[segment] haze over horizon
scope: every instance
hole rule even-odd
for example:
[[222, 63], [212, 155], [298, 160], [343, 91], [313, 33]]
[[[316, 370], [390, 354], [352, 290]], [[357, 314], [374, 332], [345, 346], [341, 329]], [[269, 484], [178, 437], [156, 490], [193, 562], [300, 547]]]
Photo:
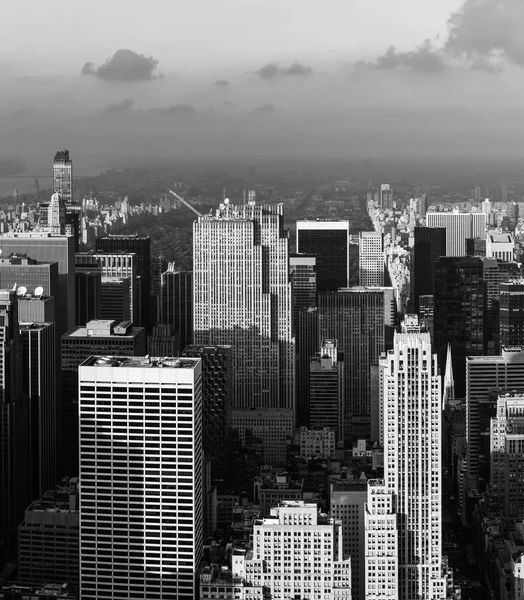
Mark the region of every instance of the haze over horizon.
[[310, 0], [232, 0], [152, 1], [137, 11], [121, 0], [107, 4], [97, 0], [80, 10], [64, 12], [56, 0], [43, 4], [30, 1], [12, 6], [3, 25], [0, 64], [3, 92], [0, 98], [0, 136], [4, 143], [0, 157], [17, 157], [31, 165], [57, 148], [69, 147], [77, 164], [146, 156], [196, 159], [222, 155], [258, 158], [384, 157], [389, 156], [507, 158], [524, 159], [524, 111], [521, 100], [524, 89], [524, 4], [519, 0], [442, 0], [438, 2], [414, 0], [329, 0], [321, 4]]

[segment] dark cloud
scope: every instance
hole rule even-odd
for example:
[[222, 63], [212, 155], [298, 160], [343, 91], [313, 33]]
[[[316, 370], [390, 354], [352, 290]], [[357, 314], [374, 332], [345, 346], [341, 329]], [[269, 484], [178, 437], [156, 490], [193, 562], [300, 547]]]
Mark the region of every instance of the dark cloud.
[[134, 103], [133, 98], [128, 98], [117, 104], [111, 104], [106, 107], [104, 112], [114, 114], [123, 114], [128, 112], [132, 110]]
[[192, 105], [184, 104], [178, 104], [165, 108], [157, 109], [153, 109], [148, 112], [155, 114], [167, 117], [187, 117], [191, 116], [196, 113], [196, 109]]
[[496, 71], [501, 62], [511, 63], [524, 68], [524, 2], [520, 0], [465, 0], [461, 8], [451, 16], [448, 22], [449, 31], [445, 49], [450, 55], [457, 57], [463, 57], [471, 61], [473, 65], [493, 66]]
[[255, 72], [263, 79], [274, 79], [278, 76], [280, 71], [278, 66], [276, 62], [272, 62], [265, 65]]
[[272, 104], [268, 103], [262, 105], [255, 108], [254, 107], [254, 112], [263, 112], [267, 113], [276, 111], [276, 107]]
[[302, 76], [306, 75], [310, 75], [314, 72], [310, 66], [306, 66], [302, 64], [297, 61], [295, 61], [290, 67], [281, 71], [284, 75], [297, 75]]
[[229, 85], [229, 81], [225, 80], [217, 80], [214, 84], [214, 86], [219, 87], [226, 87]]
[[148, 81], [155, 78], [154, 72], [158, 64], [158, 60], [152, 57], [137, 53], [127, 49], [120, 49], [111, 57], [107, 59], [105, 63], [97, 67], [92, 63], [86, 63], [82, 69], [81, 75], [93, 75], [101, 79], [108, 81]]
[[406, 68], [414, 72], [431, 74], [441, 72], [445, 70], [447, 66], [445, 58], [441, 50], [435, 48], [429, 39], [424, 42], [413, 50], [408, 52], [399, 52], [395, 47], [391, 46], [386, 53], [380, 56], [373, 62], [358, 62], [355, 66], [360, 69], [394, 70], [398, 68]]

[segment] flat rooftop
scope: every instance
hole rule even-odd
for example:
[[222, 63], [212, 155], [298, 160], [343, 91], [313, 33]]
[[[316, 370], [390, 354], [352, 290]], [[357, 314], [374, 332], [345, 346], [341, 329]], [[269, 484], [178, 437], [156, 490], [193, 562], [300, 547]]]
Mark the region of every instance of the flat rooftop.
[[135, 368], [165, 368], [188, 369], [194, 369], [201, 360], [197, 358], [160, 357], [131, 357], [109, 356], [99, 356], [92, 356], [85, 360], [80, 366], [112, 367]]

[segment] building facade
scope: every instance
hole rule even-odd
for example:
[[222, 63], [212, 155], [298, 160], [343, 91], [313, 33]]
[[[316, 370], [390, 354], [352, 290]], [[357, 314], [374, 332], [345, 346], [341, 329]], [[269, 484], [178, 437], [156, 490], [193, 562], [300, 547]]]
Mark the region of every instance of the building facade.
[[201, 361], [197, 359], [162, 359], [111, 357], [91, 357], [80, 366], [80, 501], [81, 505], [80, 532], [81, 596], [83, 600], [150, 598], [192, 600], [197, 596], [196, 583], [203, 548], [203, 482]]
[[376, 286], [380, 287], [384, 286], [384, 277], [385, 263], [383, 237], [382, 233], [378, 232], [360, 232], [359, 237], [359, 285], [367, 287], [370, 286]]
[[160, 297], [160, 322], [172, 325], [177, 339], [177, 352], [179, 352], [189, 345], [193, 344], [193, 273], [185, 271], [176, 270], [174, 263], [170, 263], [167, 270], [161, 274]]
[[297, 253], [316, 256], [317, 280], [318, 292], [334, 291], [349, 284], [349, 221], [310, 220], [312, 221], [296, 221], [296, 239]]
[[73, 203], [73, 184], [72, 161], [68, 150], [61, 151], [57, 151], [55, 155], [53, 166], [53, 191], [60, 194], [65, 204], [69, 205]]
[[460, 213], [456, 211], [443, 213], [431, 212], [426, 213], [426, 226], [434, 228], [446, 228], [446, 256], [451, 257], [461, 257], [466, 256], [466, 239], [471, 238], [485, 238], [486, 226], [486, 215], [482, 213]]

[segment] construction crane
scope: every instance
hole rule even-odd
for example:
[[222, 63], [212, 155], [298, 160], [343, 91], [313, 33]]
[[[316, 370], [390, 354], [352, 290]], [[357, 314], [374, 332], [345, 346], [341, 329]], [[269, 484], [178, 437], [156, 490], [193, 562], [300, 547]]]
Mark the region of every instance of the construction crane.
[[194, 213], [199, 217], [203, 216], [200, 212], [191, 205], [183, 198], [172, 190], [169, 190], [170, 195], [171, 194], [181, 202]]

